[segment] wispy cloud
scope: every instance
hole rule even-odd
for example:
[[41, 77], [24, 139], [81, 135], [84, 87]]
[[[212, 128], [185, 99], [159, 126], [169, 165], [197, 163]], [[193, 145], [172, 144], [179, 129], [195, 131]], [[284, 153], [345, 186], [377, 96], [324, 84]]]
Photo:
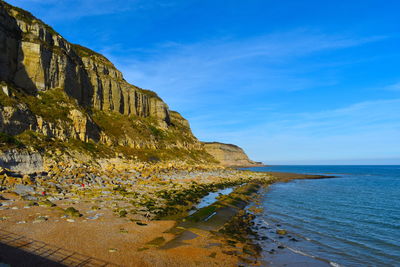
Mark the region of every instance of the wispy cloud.
[[393, 91], [400, 91], [400, 82], [399, 82], [397, 83], [396, 83], [389, 85], [383, 88], [386, 90]]
[[390, 99], [356, 103], [342, 108], [317, 112], [297, 113], [270, 113], [265, 119], [265, 123], [239, 127], [235, 130], [231, 129], [225, 131], [221, 128], [217, 127], [206, 129], [197, 129], [197, 133], [201, 137], [211, 136], [221, 141], [228, 139], [230, 141], [246, 147], [251, 156], [259, 160], [317, 160], [358, 158], [362, 157], [371, 159], [379, 157], [394, 158], [400, 156], [400, 148], [397, 144], [400, 133], [400, 99]]
[[[359, 46], [384, 39], [384, 36], [375, 36], [364, 38], [342, 35], [329, 35], [305, 29], [299, 29], [287, 32], [277, 33], [237, 40], [233, 37], [207, 40], [195, 43], [188, 43], [166, 42], [153, 47], [127, 48], [117, 44], [103, 48], [101, 52], [109, 57], [124, 74], [125, 78], [132, 83], [156, 91], [168, 101], [181, 110], [190, 107], [196, 108], [203, 100], [202, 96], [208, 98], [206, 102], [208, 106], [213, 100], [217, 103], [230, 98], [236, 98], [242, 93], [247, 94], [257, 94], [260, 90], [265, 91], [275, 90], [294, 91], [320, 86], [329, 86], [335, 84], [337, 80], [323, 77], [308, 77], [303, 74], [314, 70], [312, 64], [303, 65], [299, 68], [298, 60], [317, 53]], [[324, 63], [319, 63], [317, 68], [323, 68]], [[325, 62], [327, 66], [332, 66], [333, 62]]]
[[[274, 90], [293, 91], [316, 87], [333, 85], [338, 81], [333, 77], [310, 77], [306, 74], [315, 70], [312, 64], [304, 64], [301, 60], [318, 53], [359, 46], [384, 39], [386, 37], [376, 36], [365, 38], [360, 38], [338, 35], [328, 35], [308, 30], [296, 30], [288, 32], [272, 34], [251, 38], [236, 40], [233, 37], [215, 40], [207, 40], [202, 42], [186, 44], [171, 42], [140, 50], [136, 48], [131, 51], [124, 49], [120, 52], [106, 48], [102, 52], [109, 56], [123, 72], [127, 80], [137, 85], [157, 91], [171, 103], [181, 108], [189, 100], [196, 96], [208, 95], [211, 99], [213, 95], [222, 98], [245, 91], [246, 94]], [[320, 62], [318, 68], [323, 68], [325, 64]], [[333, 62], [325, 62], [329, 67]]]

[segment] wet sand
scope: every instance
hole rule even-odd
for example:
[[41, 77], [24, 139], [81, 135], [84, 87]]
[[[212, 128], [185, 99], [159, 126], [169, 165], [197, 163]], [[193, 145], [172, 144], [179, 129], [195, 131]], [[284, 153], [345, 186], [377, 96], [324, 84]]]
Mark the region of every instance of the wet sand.
[[[14, 247], [14, 253], [10, 253], [9, 249], [0, 251], [0, 262], [9, 263], [15, 263], [11, 266], [31, 266], [30, 262], [34, 259], [30, 253], [50, 260], [53, 264], [57, 263], [69, 266], [85, 263], [90, 266], [221, 266], [221, 261], [231, 266], [235, 266], [236, 257], [222, 253], [224, 246], [222, 240], [217, 240], [207, 231], [198, 232], [197, 236], [182, 241], [180, 245], [172, 248], [161, 250], [150, 244], [152, 240], [163, 238], [166, 242], [173, 239], [176, 235], [166, 232], [175, 226], [176, 222], [171, 220], [163, 221], [141, 221], [144, 225], [140, 225], [125, 218], [116, 218], [112, 211], [106, 210], [96, 211], [104, 215], [95, 220], [87, 219], [94, 214], [85, 213], [81, 218], [73, 218], [70, 223], [66, 218], [59, 218], [63, 215], [54, 208], [38, 207], [24, 208], [25, 201], [14, 201], [11, 206], [19, 209], [9, 209], [0, 211], [1, 217], [8, 219], [0, 221], [0, 243]], [[74, 207], [82, 211], [90, 211], [89, 204], [80, 203]], [[16, 250], [22, 250], [27, 253], [21, 256], [25, 259], [16, 258]], [[48, 217], [46, 221], [34, 222], [38, 216]], [[59, 206], [63, 206], [63, 202], [54, 202]], [[44, 247], [41, 252], [36, 249], [40, 246]], [[14, 239], [7, 239], [7, 235]], [[208, 257], [211, 253], [215, 257]]]
[[[156, 220], [150, 221], [144, 220], [138, 221], [127, 218], [116, 217], [112, 209], [102, 208], [98, 210], [91, 209], [94, 203], [88, 200], [76, 202], [69, 200], [53, 201], [58, 207], [49, 207], [37, 206], [26, 208], [27, 201], [20, 200], [12, 195], [3, 194], [9, 204], [6, 209], [0, 211], [0, 262], [8, 263], [14, 266], [70, 266], [74, 265], [89, 266], [237, 266], [241, 263], [240, 258], [243, 244], [232, 245], [226, 236], [216, 235], [211, 232], [216, 227], [198, 227], [183, 224], [179, 227], [189, 227], [179, 235], [170, 231], [180, 225], [174, 220]], [[273, 266], [287, 266], [306, 261], [301, 257], [286, 250], [271, 256], [276, 264], [271, 262]], [[329, 178], [324, 176], [302, 175], [287, 173], [268, 173], [284, 182], [294, 179], [310, 179]], [[70, 218], [64, 217], [61, 208], [66, 208], [72, 206], [81, 212], [84, 216], [77, 218]], [[231, 216], [235, 214], [231, 209], [222, 208], [219, 215], [200, 225], [211, 225], [225, 214]], [[255, 264], [244, 264], [250, 266]], [[224, 223], [229, 219], [225, 218]]]

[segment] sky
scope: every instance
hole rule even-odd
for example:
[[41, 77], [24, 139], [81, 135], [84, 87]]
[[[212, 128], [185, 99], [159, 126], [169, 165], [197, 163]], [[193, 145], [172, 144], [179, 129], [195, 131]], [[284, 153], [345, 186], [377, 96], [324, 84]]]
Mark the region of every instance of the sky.
[[247, 0], [79, 0], [8, 0], [12, 4], [26, 9], [50, 25], [70, 42], [81, 44], [105, 55], [120, 69], [128, 82], [156, 92], [164, 99], [172, 110], [176, 110], [189, 120], [194, 133], [201, 141], [216, 141], [236, 144], [242, 147], [252, 159], [269, 164], [400, 164], [400, 22], [399, 18], [400, 0], [339, 0], [331, 1], [309, 0]]

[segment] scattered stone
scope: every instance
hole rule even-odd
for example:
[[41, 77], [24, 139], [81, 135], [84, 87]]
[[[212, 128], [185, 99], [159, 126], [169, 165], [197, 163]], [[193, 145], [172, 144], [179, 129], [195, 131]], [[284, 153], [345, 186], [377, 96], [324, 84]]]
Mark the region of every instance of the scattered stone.
[[19, 208], [15, 206], [10, 209], [14, 210], [18, 210]]
[[125, 216], [129, 213], [125, 210], [120, 210], [118, 213], [119, 217], [127, 217]]
[[64, 211], [65, 215], [66, 215], [70, 217], [81, 217], [82, 215], [79, 211], [72, 207], [69, 207]]
[[36, 201], [39, 199], [37, 197], [30, 195], [25, 195], [21, 198], [24, 200], [29, 201]]
[[17, 193], [17, 194], [22, 196], [25, 195], [32, 193], [36, 192], [35, 191], [33, 187], [31, 186], [19, 184], [18, 184], [16, 185], [15, 186], [13, 192]]
[[278, 229], [277, 231], [276, 229], [276, 233], [279, 235], [286, 235], [287, 233], [287, 231], [282, 229]]
[[137, 225], [141, 226], [145, 226], [148, 224], [140, 222], [136, 222]]
[[91, 220], [95, 220], [99, 218], [99, 217], [103, 215], [104, 214], [96, 214], [95, 216], [87, 217], [87, 219]]
[[27, 222], [25, 221], [18, 221], [17, 224], [25, 224]]
[[35, 206], [39, 206], [40, 205], [36, 202], [32, 201], [31, 200], [28, 204], [29, 207]]
[[279, 249], [283, 249], [286, 248], [282, 245], [279, 245], [278, 247]]
[[39, 206], [51, 207], [55, 207], [57, 205], [51, 202], [51, 201], [47, 199], [47, 200], [42, 201], [38, 202]]
[[48, 220], [48, 218], [44, 216], [40, 216], [36, 218], [33, 222], [34, 223], [39, 223], [44, 222]]
[[68, 219], [65, 221], [73, 223], [74, 222], [76, 221], [73, 219]]
[[119, 251], [115, 248], [110, 248], [108, 251], [111, 253], [112, 253]]

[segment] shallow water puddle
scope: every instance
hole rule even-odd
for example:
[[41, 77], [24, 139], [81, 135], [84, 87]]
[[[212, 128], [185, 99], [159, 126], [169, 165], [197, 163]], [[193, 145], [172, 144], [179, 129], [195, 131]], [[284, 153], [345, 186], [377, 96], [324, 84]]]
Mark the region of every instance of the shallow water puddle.
[[211, 192], [207, 195], [201, 199], [201, 201], [197, 204], [193, 210], [189, 211], [189, 215], [191, 215], [198, 211], [200, 209], [208, 206], [216, 202], [218, 197], [222, 195], [227, 195], [231, 193], [232, 193], [235, 188], [233, 187], [228, 188], [222, 189], [216, 192]]

